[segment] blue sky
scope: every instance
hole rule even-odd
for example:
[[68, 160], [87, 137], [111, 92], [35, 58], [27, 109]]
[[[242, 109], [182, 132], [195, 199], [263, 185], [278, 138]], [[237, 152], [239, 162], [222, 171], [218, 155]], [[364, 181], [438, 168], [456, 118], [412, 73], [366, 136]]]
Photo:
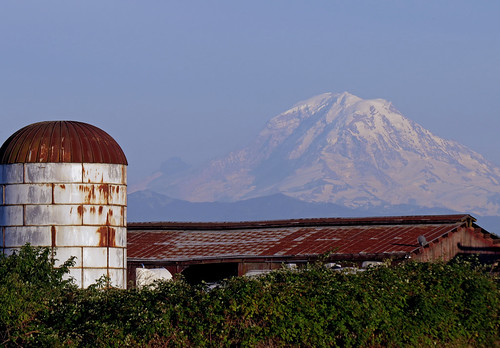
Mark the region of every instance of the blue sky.
[[247, 1], [178, 1], [158, 0], [138, 1], [118, 0], [96, 1], [19, 1], [9, 0], [0, 2], [0, 142], [19, 128], [36, 121], [70, 119], [92, 123], [107, 131], [121, 144], [129, 160], [129, 180], [132, 184], [157, 169], [162, 161], [177, 155], [193, 165], [246, 145], [269, 119], [299, 101], [324, 92], [350, 92], [362, 98], [383, 98], [391, 101], [403, 114], [444, 138], [458, 140], [500, 166], [500, 113], [498, 108], [500, 91], [500, 2], [492, 1]]

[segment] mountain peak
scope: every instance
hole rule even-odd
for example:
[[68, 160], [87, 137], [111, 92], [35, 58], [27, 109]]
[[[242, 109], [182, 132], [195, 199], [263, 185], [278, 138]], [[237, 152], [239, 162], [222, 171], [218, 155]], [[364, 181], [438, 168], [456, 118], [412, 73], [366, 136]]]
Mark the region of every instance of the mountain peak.
[[418, 124], [406, 118], [389, 102], [383, 99], [364, 100], [347, 92], [339, 93], [324, 93], [298, 103], [288, 110], [272, 118], [250, 145], [174, 181], [157, 181], [154, 186], [163, 188], [163, 194], [191, 201], [233, 201], [280, 193], [309, 202], [324, 202], [340, 204], [350, 207], [362, 207], [382, 205], [409, 204], [427, 207], [437, 207], [486, 215], [500, 214], [500, 170], [482, 157], [459, 143], [439, 138]]
[[315, 109], [323, 107], [324, 105], [336, 103], [340, 105], [350, 105], [361, 100], [362, 99], [348, 92], [338, 93], [327, 92], [327, 93], [320, 94], [299, 102], [295, 104], [292, 108], [287, 111], [288, 112], [292, 111], [296, 109]]

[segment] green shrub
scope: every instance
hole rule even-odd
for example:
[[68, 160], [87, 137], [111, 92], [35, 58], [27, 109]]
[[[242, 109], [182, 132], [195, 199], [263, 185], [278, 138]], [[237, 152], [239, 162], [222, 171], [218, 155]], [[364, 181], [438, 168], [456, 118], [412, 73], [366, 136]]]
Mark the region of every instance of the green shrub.
[[0, 321], [3, 345], [44, 346], [117, 346], [222, 347], [240, 346], [245, 347], [281, 346], [312, 347], [354, 347], [491, 346], [499, 341], [500, 316], [500, 295], [498, 278], [492, 276], [474, 262], [464, 260], [451, 263], [409, 263], [394, 267], [377, 267], [356, 274], [333, 271], [320, 265], [312, 265], [302, 270], [281, 270], [254, 278], [237, 277], [226, 280], [211, 290], [204, 285], [191, 286], [181, 278], [141, 289], [122, 290], [96, 285], [84, 290], [77, 289], [62, 278], [71, 262], [55, 270], [48, 250], [26, 247], [17, 254], [0, 259]]
[[49, 317], [55, 300], [65, 291], [74, 290], [69, 280], [63, 280], [63, 276], [68, 272], [68, 268], [74, 264], [73, 259], [66, 261], [58, 268], [54, 268], [55, 262], [48, 248], [33, 247], [28, 244], [8, 257], [0, 254], [0, 345], [5, 346], [47, 344], [58, 340], [56, 332], [44, 324], [45, 318]]

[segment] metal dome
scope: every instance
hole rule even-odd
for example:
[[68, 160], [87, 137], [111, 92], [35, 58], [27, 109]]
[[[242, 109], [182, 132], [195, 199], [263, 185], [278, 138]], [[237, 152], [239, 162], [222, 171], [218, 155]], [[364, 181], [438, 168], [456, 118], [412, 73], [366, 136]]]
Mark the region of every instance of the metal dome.
[[128, 165], [127, 160], [123, 151], [116, 141], [108, 134], [97, 127], [86, 123], [74, 121], [46, 121], [29, 125], [17, 131], [6, 140], [0, 149], [0, 164], [29, 163], [103, 163]]

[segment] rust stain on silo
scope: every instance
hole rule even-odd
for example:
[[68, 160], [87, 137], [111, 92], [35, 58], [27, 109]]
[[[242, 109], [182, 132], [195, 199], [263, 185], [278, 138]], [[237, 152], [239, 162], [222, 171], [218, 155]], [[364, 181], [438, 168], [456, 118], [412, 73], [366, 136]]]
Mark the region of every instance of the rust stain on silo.
[[78, 187], [79, 191], [84, 193], [83, 199], [83, 203], [88, 204], [90, 204], [90, 198], [88, 194], [88, 189], [83, 185], [79, 185]]
[[116, 245], [116, 229], [109, 227], [108, 230], [108, 246], [111, 247], [115, 247]]
[[91, 214], [95, 214], [96, 210], [95, 206], [91, 206], [93, 207], [90, 207], [90, 212]]
[[84, 209], [82, 205], [79, 205], [77, 209], [79, 216], [82, 217], [84, 212]]
[[99, 210], [98, 214], [101, 215], [102, 215], [103, 211], [104, 206], [103, 208], [103, 206], [99, 206]]
[[87, 189], [89, 194], [89, 200], [95, 201], [96, 194], [95, 193], [95, 188], [93, 184], [90, 188], [91, 189]]
[[51, 245], [53, 249], [56, 245], [56, 228], [55, 226], [51, 226]]
[[108, 228], [104, 226], [102, 226], [97, 229], [97, 233], [101, 234], [100, 235], [99, 242], [99, 246], [103, 247], [107, 246], [108, 240]]
[[112, 215], [113, 217], [113, 211], [111, 210], [109, 210], [106, 217], [106, 225], [109, 226], [111, 225], [111, 220], [110, 222]]
[[98, 188], [100, 195], [104, 197], [104, 203], [108, 204], [109, 194], [109, 188], [108, 184], [102, 184], [98, 186]]

